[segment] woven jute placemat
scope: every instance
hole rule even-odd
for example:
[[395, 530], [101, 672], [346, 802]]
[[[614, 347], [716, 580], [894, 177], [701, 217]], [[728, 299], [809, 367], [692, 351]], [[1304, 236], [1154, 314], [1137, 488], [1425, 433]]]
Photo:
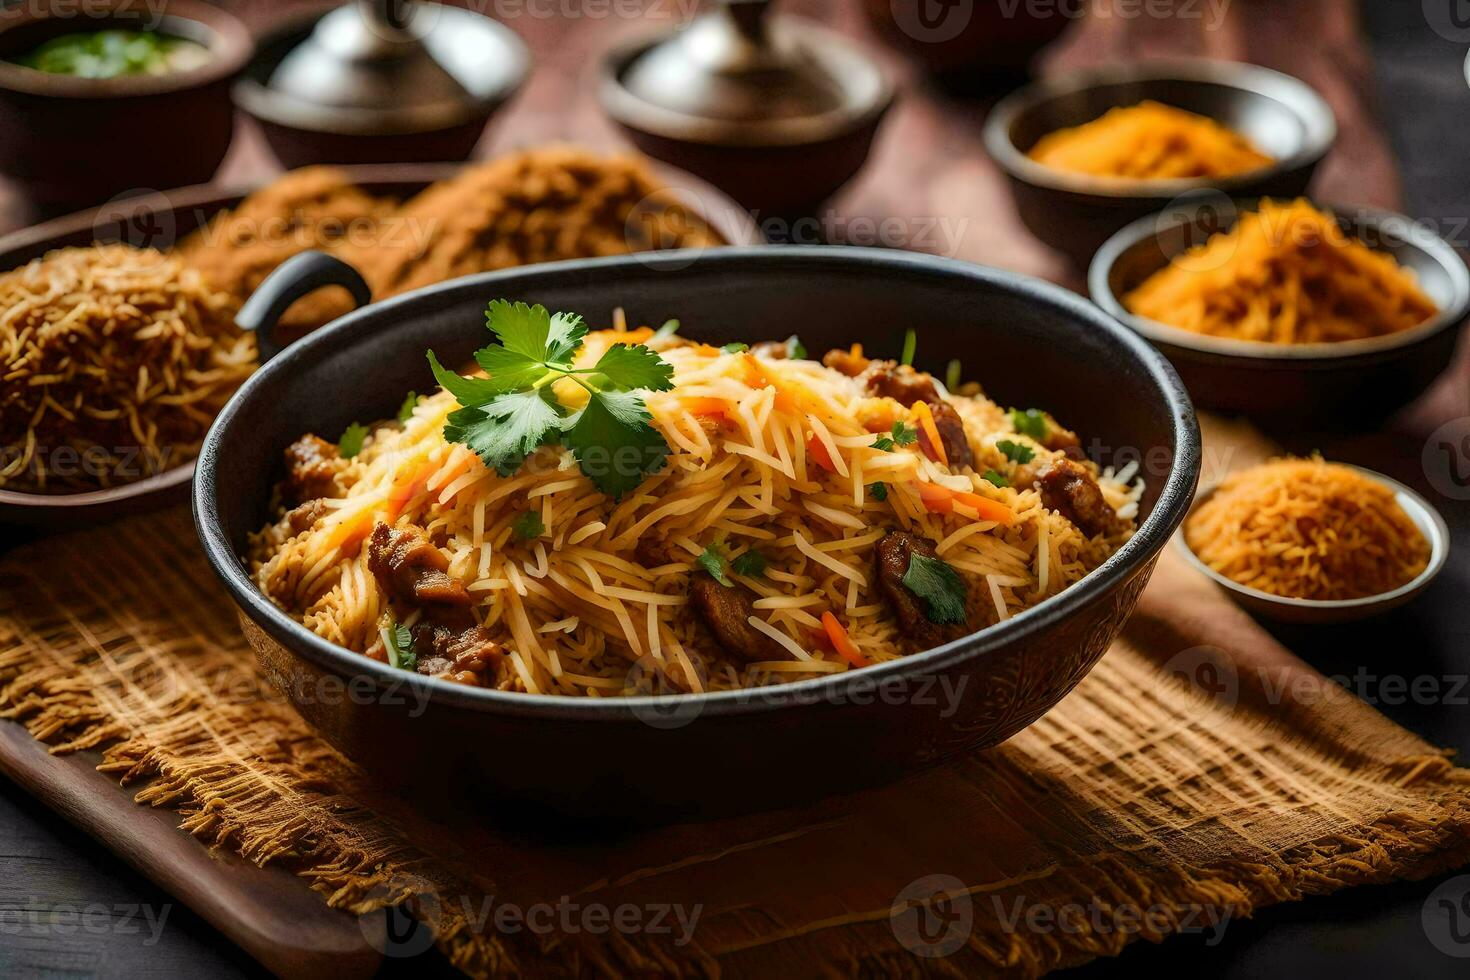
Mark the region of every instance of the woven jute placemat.
[[[488, 828], [483, 814], [441, 820], [371, 786], [259, 681], [232, 609], [201, 558], [187, 514], [177, 510], [25, 546], [0, 561], [0, 711], [61, 752], [103, 748], [103, 771], [140, 788], [139, 803], [177, 808], [183, 826], [209, 845], [294, 869], [333, 906], [360, 913], [407, 901], [454, 963], [471, 974], [629, 972], [766, 976], [831, 971], [1037, 974], [1181, 931], [1216, 931], [1255, 908], [1360, 884], [1426, 875], [1470, 861], [1470, 774], [1298, 660], [1168, 551], [1123, 637], [1070, 697], [1011, 742], [883, 788], [801, 809], [657, 830], [594, 844], [574, 833], [547, 839]], [[1234, 467], [1260, 456], [1261, 443], [1220, 428], [1210, 433], [1208, 458]], [[504, 908], [545, 919], [541, 929], [497, 917]], [[594, 745], [567, 770], [603, 763]], [[835, 750], [812, 733], [813, 764]]]

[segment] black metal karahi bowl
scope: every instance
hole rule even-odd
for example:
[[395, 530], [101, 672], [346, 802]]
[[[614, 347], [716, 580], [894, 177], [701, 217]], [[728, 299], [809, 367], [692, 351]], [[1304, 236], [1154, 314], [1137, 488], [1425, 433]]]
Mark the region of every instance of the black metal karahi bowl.
[[[773, 807], [886, 781], [964, 751], [998, 744], [1034, 721], [1073, 688], [1102, 656], [1132, 610], [1160, 552], [1192, 500], [1200, 465], [1199, 433], [1189, 398], [1167, 362], [1138, 337], [1079, 297], [1030, 277], [918, 254], [855, 248], [720, 248], [568, 262], [466, 277], [363, 308], [292, 345], [250, 378], [218, 417], [199, 456], [193, 501], [198, 530], [209, 560], [240, 610], [241, 622], [267, 676], [334, 746], [381, 778], [410, 785], [425, 807], [465, 795], [514, 804], [499, 813], [533, 808], [590, 820], [653, 823]], [[1136, 535], [1086, 579], [1011, 620], [945, 646], [868, 669], [756, 691], [598, 699], [527, 695], [470, 688], [398, 671], [328, 642], [292, 620], [255, 587], [241, 560], [250, 534], [266, 524], [272, 486], [283, 476], [282, 449], [304, 431], [337, 432], [350, 422], [391, 416], [406, 390], [433, 390], [425, 349], [454, 364], [484, 344], [483, 306], [501, 296], [606, 319], [617, 305], [637, 324], [680, 318], [682, 335], [717, 343], [798, 333], [813, 352], [860, 342], [873, 354], [897, 353], [907, 324], [919, 328], [919, 367], [936, 371], [959, 357], [1000, 404], [1041, 405], [1082, 429], [1093, 457], [1103, 464], [1140, 460], [1147, 483]], [[275, 312], [312, 287], [351, 284], [351, 270], [310, 253], [263, 285], [241, 316], [267, 328]]]
[[[1024, 225], [1039, 239], [1085, 267], [1094, 252], [1114, 231], [1143, 216], [1163, 210], [1180, 196], [1207, 189], [1238, 197], [1301, 195], [1336, 137], [1336, 119], [1329, 105], [1314, 89], [1294, 77], [1256, 65], [1197, 59], [1152, 61], [1082, 70], [1035, 82], [1000, 101], [987, 117], [984, 128], [985, 148], [1007, 176], [1007, 184]], [[1245, 136], [1275, 160], [1270, 165], [1227, 178], [1120, 180], [1062, 171], [1032, 160], [1027, 154], [1044, 135], [1091, 121], [1113, 108], [1133, 105], [1150, 99], [1215, 119]]]
[[1187, 249], [1204, 244], [1212, 234], [1230, 231], [1241, 215], [1258, 209], [1262, 201], [1204, 197], [1195, 202], [1183, 201], [1168, 212], [1142, 218], [1114, 234], [1097, 253], [1089, 270], [1089, 289], [1095, 303], [1149, 340], [1170, 359], [1198, 405], [1271, 423], [1334, 429], [1357, 427], [1378, 421], [1423, 393], [1448, 366], [1470, 307], [1470, 271], [1451, 244], [1405, 215], [1376, 208], [1315, 206], [1332, 214], [1344, 231], [1410, 270], [1439, 311], [1423, 323], [1396, 333], [1358, 340], [1289, 345], [1206, 336], [1131, 314], [1121, 299]]

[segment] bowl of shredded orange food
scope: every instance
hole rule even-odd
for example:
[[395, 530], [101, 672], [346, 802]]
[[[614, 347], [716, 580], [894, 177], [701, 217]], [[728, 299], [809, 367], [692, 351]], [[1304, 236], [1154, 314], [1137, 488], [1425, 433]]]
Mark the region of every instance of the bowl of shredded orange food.
[[1406, 216], [1370, 208], [1331, 208], [1302, 199], [1229, 199], [1220, 197], [1141, 219], [1120, 231], [1099, 250], [1088, 273], [1092, 299], [1156, 345], [1179, 370], [1198, 405], [1280, 423], [1337, 426], [1381, 417], [1420, 395], [1447, 366], [1470, 303], [1470, 275], [1451, 245]]
[[1108, 236], [1133, 220], [1164, 208], [1184, 193], [1211, 189], [1233, 196], [1298, 195], [1304, 191], [1316, 167], [1335, 139], [1336, 123], [1330, 107], [1313, 89], [1293, 77], [1257, 66], [1224, 62], [1194, 60], [1153, 62], [1083, 71], [1035, 82], [998, 103], [984, 126], [987, 150], [1005, 172], [1019, 215], [1033, 235], [1084, 265]]
[[1191, 563], [1226, 589], [1237, 602], [1253, 613], [1288, 622], [1323, 623], [1359, 620], [1402, 605], [1423, 591], [1445, 564], [1449, 536], [1443, 519], [1421, 496], [1402, 484], [1370, 470], [1313, 457], [1276, 459], [1237, 472], [1198, 496], [1177, 540]]

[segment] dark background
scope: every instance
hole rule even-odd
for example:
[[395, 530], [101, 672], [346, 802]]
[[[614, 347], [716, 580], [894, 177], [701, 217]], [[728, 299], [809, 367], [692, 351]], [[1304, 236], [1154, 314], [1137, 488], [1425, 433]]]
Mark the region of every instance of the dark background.
[[[201, 920], [7, 781], [0, 778], [0, 976], [208, 976], [218, 978], [261, 975], [261, 969]], [[1218, 944], [1203, 936], [1178, 936], [1159, 946], [1136, 943], [1117, 959], [1098, 961], [1073, 973], [1089, 976], [1130, 975], [1138, 971], [1166, 971], [1200, 977], [1314, 976], [1464, 977], [1470, 960], [1447, 957], [1428, 942], [1420, 918], [1429, 892], [1453, 874], [1425, 882], [1362, 888], [1260, 910], [1252, 919], [1230, 922]], [[1374, 62], [1379, 107], [1402, 173], [1405, 212], [1453, 232], [1470, 217], [1470, 98], [1463, 67], [1467, 45], [1446, 40], [1428, 27], [1420, 0], [1372, 0], [1359, 8]], [[1357, 671], [1437, 678], [1447, 689], [1467, 672], [1465, 656], [1470, 643], [1470, 571], [1452, 556], [1452, 566], [1423, 601], [1398, 615], [1347, 631], [1300, 635], [1280, 631], [1280, 639], [1330, 675], [1352, 676]], [[1436, 743], [1470, 752], [1470, 689], [1453, 703], [1397, 704], [1370, 679], [1353, 688], [1392, 718]], [[149, 946], [147, 924], [115, 914], [113, 930], [36, 930], [16, 925], [18, 915], [89, 907], [149, 906], [168, 915], [158, 944]], [[1452, 554], [1470, 555], [1470, 507], [1440, 498], [1453, 532]], [[1395, 447], [1399, 466], [1376, 466], [1422, 487], [1422, 473], [1416, 473], [1419, 445]], [[431, 956], [389, 963], [387, 975], [449, 972]]]

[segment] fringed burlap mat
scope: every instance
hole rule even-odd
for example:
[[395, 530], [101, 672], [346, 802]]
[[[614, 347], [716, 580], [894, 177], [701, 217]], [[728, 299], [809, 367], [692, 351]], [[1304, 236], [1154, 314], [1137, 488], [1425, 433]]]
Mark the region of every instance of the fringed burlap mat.
[[[1005, 745], [882, 789], [829, 801], [815, 808], [660, 830], [606, 844], [532, 840], [487, 830], [475, 814], [437, 823], [401, 799], [377, 794], [258, 681], [233, 612], [198, 552], [188, 515], [179, 510], [24, 547], [0, 562], [0, 707], [60, 752], [103, 746], [106, 772], [143, 788], [140, 803], [178, 808], [184, 825], [205, 843], [293, 868], [333, 906], [361, 913], [410, 898], [454, 963], [470, 973], [655, 972], [765, 976], [832, 971], [1037, 974], [1181, 931], [1215, 931], [1256, 908], [1357, 884], [1423, 876], [1470, 860], [1470, 774], [1301, 663], [1168, 552], [1122, 640], [1061, 706]], [[1260, 451], [1258, 444], [1216, 431], [1209, 459], [1239, 466]], [[541, 906], [543, 927], [506, 926]], [[602, 763], [593, 745], [567, 769]], [[813, 759], [835, 750], [813, 732]]]

